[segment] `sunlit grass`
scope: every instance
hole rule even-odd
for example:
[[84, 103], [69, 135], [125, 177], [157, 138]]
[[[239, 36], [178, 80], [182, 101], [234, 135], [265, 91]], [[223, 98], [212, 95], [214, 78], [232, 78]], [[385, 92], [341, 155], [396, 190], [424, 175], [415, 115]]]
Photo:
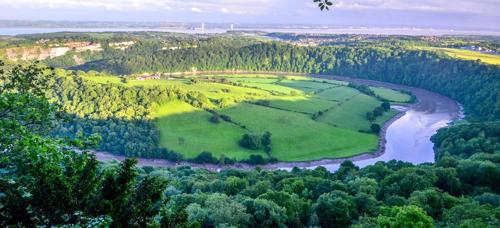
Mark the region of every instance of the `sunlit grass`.
[[162, 105], [155, 115], [156, 119], [156, 123], [160, 132], [160, 146], [182, 153], [187, 158], [192, 158], [204, 151], [211, 152], [217, 159], [223, 154], [228, 157], [240, 160], [248, 158], [250, 154], [261, 154], [265, 156], [264, 151], [253, 151], [245, 149], [239, 146], [238, 141], [244, 133], [249, 132], [233, 124], [222, 121], [218, 124], [210, 123], [209, 118], [213, 115], [201, 109], [195, 108], [188, 104], [180, 101], [173, 101]]
[[231, 116], [233, 120], [247, 126], [252, 132], [262, 133], [269, 130], [273, 135], [272, 139], [273, 145], [272, 155], [280, 160], [287, 161], [316, 160], [315, 159], [344, 157], [375, 150], [377, 147], [377, 136], [372, 134], [367, 134], [352, 130], [337, 128], [313, 120], [307, 115], [249, 104], [243, 104], [220, 111], [222, 113]]
[[425, 50], [438, 51], [442, 51], [446, 54], [454, 58], [462, 59], [467, 60], [479, 60], [484, 63], [496, 65], [500, 65], [500, 55], [487, 54], [475, 51], [467, 50], [453, 48], [449, 48], [427, 47], [414, 47], [417, 49]]
[[375, 93], [377, 95], [383, 98], [393, 102], [398, 102], [403, 103], [408, 102], [411, 100], [411, 96], [407, 94], [397, 91], [385, 88], [377, 87], [370, 87]]
[[[188, 92], [200, 92], [212, 101], [206, 107], [220, 114], [228, 115], [233, 122], [221, 121], [217, 124], [211, 122], [210, 117], [214, 114], [181, 101], [171, 101], [161, 105], [153, 115], [160, 133], [160, 146], [179, 152], [187, 158], [192, 158], [204, 151], [210, 152], [217, 158], [223, 155], [238, 160], [247, 159], [252, 153], [267, 156], [262, 150], [252, 151], [241, 147], [238, 142], [245, 133], [254, 133], [261, 134], [269, 130], [272, 134], [272, 148], [271, 155], [283, 161], [297, 161], [345, 157], [376, 150], [378, 145], [378, 135], [360, 132], [369, 130], [371, 124], [366, 118], [366, 114], [382, 103], [378, 99], [360, 93], [355, 89], [346, 87], [344, 82], [325, 80], [296, 76], [283, 78], [270, 75], [231, 75], [227, 78], [230, 82], [241, 83], [241, 86], [207, 80], [205, 75], [199, 77], [205, 79], [192, 81], [192, 77], [168, 80], [144, 80], [129, 79], [124, 83], [119, 77], [97, 76], [84, 78], [99, 83], [118, 83], [124, 86], [161, 87], [175, 87]], [[375, 92], [384, 98], [400, 102], [408, 98], [406, 94], [391, 90], [374, 88]], [[397, 113], [391, 110], [375, 121], [381, 125]], [[217, 102], [223, 99], [232, 100], [222, 108]], [[266, 99], [267, 104], [256, 105], [252, 103]], [[312, 116], [322, 110], [323, 115], [316, 119]], [[224, 75], [213, 75], [208, 78], [220, 78]]]

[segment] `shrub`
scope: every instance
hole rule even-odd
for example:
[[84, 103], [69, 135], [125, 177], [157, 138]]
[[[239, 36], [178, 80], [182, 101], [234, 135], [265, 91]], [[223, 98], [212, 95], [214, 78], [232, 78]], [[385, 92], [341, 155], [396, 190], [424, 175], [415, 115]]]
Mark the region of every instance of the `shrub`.
[[213, 157], [212, 153], [208, 152], [204, 151], [206, 152], [202, 152], [196, 157], [192, 160], [193, 162], [203, 164], [208, 163], [212, 164], [216, 164], [218, 161], [217, 159]]
[[245, 148], [253, 150], [257, 150], [263, 147], [262, 146], [261, 138], [259, 135], [255, 134], [244, 134], [241, 140], [240, 141], [240, 145]]
[[255, 104], [263, 106], [268, 106], [270, 105], [270, 101], [266, 100], [259, 100], [255, 102]]
[[249, 164], [254, 165], [263, 165], [267, 163], [266, 159], [264, 158], [260, 155], [256, 155], [252, 154], [251, 156], [250, 154], [250, 157], [248, 161]]
[[265, 152], [269, 154], [271, 150], [271, 138], [272, 134], [268, 131], [266, 131], [262, 137], [261, 139], [261, 143], [264, 148]]
[[220, 116], [221, 119], [227, 122], [232, 122], [232, 120], [230, 116], [226, 115], [224, 115], [224, 114]]
[[209, 120], [211, 123], [215, 123], [216, 124], [220, 122], [220, 117], [217, 115], [212, 115]]
[[380, 132], [381, 128], [379, 124], [374, 123], [374, 124], [371, 125], [370, 129], [371, 129], [373, 133], [377, 133], [378, 134]]

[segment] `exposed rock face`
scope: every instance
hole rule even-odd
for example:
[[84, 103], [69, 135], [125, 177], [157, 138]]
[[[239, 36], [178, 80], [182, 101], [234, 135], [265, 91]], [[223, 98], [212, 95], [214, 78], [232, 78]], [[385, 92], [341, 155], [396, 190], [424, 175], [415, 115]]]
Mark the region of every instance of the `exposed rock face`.
[[101, 44], [97, 43], [85, 42], [70, 42], [65, 44], [57, 45], [52, 45], [48, 47], [36, 46], [29, 47], [7, 48], [6, 51], [6, 55], [7, 59], [15, 61], [22, 60], [43, 60], [56, 57], [65, 55], [69, 51], [81, 52], [88, 51], [94, 52], [98, 52], [103, 50]]
[[81, 58], [76, 55], [73, 55], [73, 59], [76, 64], [79, 65], [83, 64], [85, 63], [84, 59]]
[[[95, 52], [99, 52], [103, 50], [103, 49], [100, 43], [84, 42], [69, 42], [60, 44], [42, 45], [47, 42], [42, 42], [38, 41], [35, 46], [27, 47], [19, 47], [7, 48], [5, 51], [5, 57], [10, 60], [16, 61], [21, 60], [25, 61], [28, 60], [44, 60], [57, 57], [62, 56], [66, 54], [71, 51], [78, 53], [88, 51]], [[122, 50], [128, 49], [136, 43], [136, 41], [125, 41], [123, 42], [108, 43], [110, 47]], [[84, 63], [83, 59], [79, 58], [77, 55], [73, 55], [73, 58], [77, 64], [82, 64]]]
[[122, 50], [124, 50], [132, 46], [137, 42], [135, 41], [123, 41], [125, 42], [121, 42], [109, 43], [109, 45], [110, 47]]

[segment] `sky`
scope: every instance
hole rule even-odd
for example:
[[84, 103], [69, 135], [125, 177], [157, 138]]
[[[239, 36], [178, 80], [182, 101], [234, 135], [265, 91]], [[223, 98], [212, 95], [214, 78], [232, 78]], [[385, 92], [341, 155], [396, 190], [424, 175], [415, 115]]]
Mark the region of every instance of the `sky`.
[[500, 30], [500, 0], [331, 0], [335, 3], [329, 12], [321, 12], [311, 0], [0, 0], [0, 20], [55, 20], [78, 21], [143, 21], [166, 22], [213, 22], [236, 23], [304, 24], [340, 25], [349, 26], [406, 26], [444, 28], [476, 28], [496, 30]]

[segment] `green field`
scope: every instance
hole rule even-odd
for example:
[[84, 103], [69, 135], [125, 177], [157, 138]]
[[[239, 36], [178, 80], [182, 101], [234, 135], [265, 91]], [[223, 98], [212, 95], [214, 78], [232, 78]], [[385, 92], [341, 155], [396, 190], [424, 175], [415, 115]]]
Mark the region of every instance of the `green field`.
[[331, 125], [337, 127], [349, 129], [357, 131], [360, 130], [368, 131], [370, 127], [370, 122], [366, 120], [366, 113], [372, 110], [381, 104], [377, 99], [360, 93], [346, 99], [338, 106], [325, 113], [324, 115], [320, 116], [317, 120]]
[[466, 50], [454, 48], [448, 48], [428, 47], [417, 47], [415, 48], [420, 49], [438, 51], [442, 51], [446, 54], [452, 57], [467, 60], [479, 60], [484, 63], [496, 65], [500, 65], [500, 55], [487, 54], [476, 51]]
[[306, 115], [249, 104], [243, 104], [221, 111], [223, 113], [232, 117], [236, 121], [246, 126], [253, 132], [262, 133], [269, 130], [273, 135], [273, 149], [271, 154], [280, 160], [287, 161], [295, 161], [312, 160], [330, 157], [342, 157], [351, 156], [361, 152], [364, 152], [376, 149], [377, 145], [377, 136], [372, 134], [366, 134], [347, 129], [337, 128], [315, 121]]
[[194, 107], [189, 104], [179, 101], [173, 101], [165, 104], [159, 109], [155, 116], [157, 125], [160, 129], [161, 139], [160, 145], [167, 148], [183, 153], [188, 158], [194, 157], [203, 151], [219, 152], [217, 155], [225, 154], [231, 157], [238, 158], [246, 158], [252, 153], [261, 153], [265, 155], [262, 151], [258, 152], [247, 150], [239, 146], [236, 142], [240, 139], [243, 134], [249, 132], [239, 127], [229, 123], [223, 122], [216, 124], [208, 122], [211, 114], [203, 110]]
[[403, 103], [408, 102], [411, 100], [411, 96], [407, 94], [403, 93], [393, 90], [389, 90], [384, 88], [376, 87], [370, 87], [370, 89], [374, 91], [376, 95], [393, 102], [399, 102]]
[[[298, 76], [288, 77], [278, 77], [271, 75], [229, 75], [198, 76], [204, 79], [194, 83], [190, 80], [197, 77], [182, 78], [171, 80], [151, 80], [141, 81], [130, 78], [126, 84], [115, 77], [86, 77], [85, 79], [101, 83], [119, 83], [125, 86], [145, 86], [176, 87], [205, 94], [213, 104], [207, 106], [203, 109], [194, 107], [186, 102], [174, 100], [160, 105], [153, 115], [157, 126], [160, 131], [160, 146], [183, 154], [185, 158], [193, 158], [204, 151], [210, 152], [217, 158], [223, 155], [238, 160], [247, 159], [252, 154], [259, 154], [265, 157], [269, 156], [262, 150], [251, 150], [241, 147], [238, 143], [244, 133], [262, 134], [267, 131], [272, 132], [272, 145], [271, 156], [283, 161], [299, 161], [346, 157], [377, 150], [378, 144], [378, 135], [369, 132], [371, 123], [366, 119], [366, 113], [383, 103], [375, 97], [368, 96], [338, 81], [312, 79]], [[380, 88], [372, 88], [377, 95], [395, 102], [404, 102], [409, 100], [409, 95], [396, 91]], [[209, 121], [213, 114], [204, 109], [210, 109], [219, 114], [229, 116], [232, 120], [213, 123]], [[397, 111], [391, 110], [373, 121], [381, 125], [395, 115]], [[221, 107], [216, 104], [222, 99], [229, 99], [233, 101], [227, 106]], [[214, 80], [222, 77], [226, 78], [226, 82]], [[322, 115], [312, 118], [321, 111]]]

